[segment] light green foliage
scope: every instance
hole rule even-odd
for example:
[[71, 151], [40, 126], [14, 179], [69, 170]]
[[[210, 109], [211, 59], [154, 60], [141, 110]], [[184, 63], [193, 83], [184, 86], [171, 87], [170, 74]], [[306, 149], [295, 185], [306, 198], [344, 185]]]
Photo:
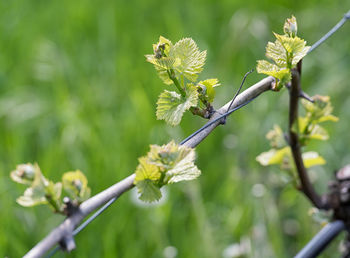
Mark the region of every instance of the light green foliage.
[[[329, 97], [322, 96], [318, 96], [313, 97], [314, 103], [302, 99], [302, 103], [306, 111], [305, 116], [300, 116], [293, 129], [298, 134], [301, 145], [306, 146], [309, 141], [313, 139], [320, 140], [326, 140], [329, 138], [326, 130], [318, 124], [325, 121], [336, 121], [339, 119], [331, 114], [332, 108]], [[281, 169], [288, 171], [293, 175], [295, 171], [294, 165], [292, 161], [292, 156], [290, 148], [287, 144], [282, 130], [279, 126], [275, 125], [273, 130], [267, 133], [266, 137], [270, 142], [272, 149], [266, 152], [261, 153], [256, 159], [262, 166], [275, 165], [280, 165]], [[324, 165], [326, 162], [317, 152], [311, 151], [302, 154], [304, 164], [306, 168], [319, 165]]]
[[206, 79], [208, 80], [201, 81], [197, 84], [197, 88], [201, 95], [207, 102], [212, 103], [215, 97], [215, 87], [220, 86], [218, 79]]
[[[217, 79], [209, 79], [196, 83], [199, 74], [203, 69], [206, 57], [206, 51], [200, 51], [193, 39], [189, 38], [184, 38], [173, 45], [171, 41], [161, 36], [157, 44], [153, 44], [153, 48], [154, 54], [146, 55], [146, 60], [153, 64], [163, 82], [168, 85], [173, 84], [176, 86], [178, 92], [164, 90], [157, 102], [157, 110], [156, 114], [158, 119], [164, 120], [170, 125], [174, 126], [179, 124], [184, 112], [192, 107], [204, 110], [212, 110], [211, 105], [215, 96], [215, 87], [220, 85]], [[195, 114], [203, 114], [203, 112], [198, 112]]]
[[37, 164], [33, 165], [29, 163], [27, 164], [23, 164], [17, 165], [16, 170], [12, 171], [10, 174], [11, 179], [16, 182], [21, 184], [30, 185], [31, 185], [40, 172], [40, 169], [39, 169]]
[[273, 89], [277, 91], [281, 89], [281, 87], [291, 79], [291, 69], [295, 67], [298, 62], [306, 55], [310, 47], [306, 46], [306, 41], [296, 36], [297, 32], [297, 24], [296, 20], [294, 16], [286, 21], [284, 25], [284, 30], [285, 34], [281, 35], [274, 33], [276, 40], [274, 43], [268, 42], [266, 49], [266, 56], [270, 59], [274, 61], [274, 63], [271, 63], [264, 60], [259, 60], [257, 66], [257, 72], [266, 74], [275, 77], [277, 83]]
[[136, 169], [135, 173], [136, 175], [134, 183], [137, 187], [140, 194], [140, 199], [146, 202], [151, 202], [159, 200], [161, 196], [160, 188], [165, 185], [182, 181], [192, 180], [198, 177], [201, 172], [194, 163], [195, 157], [195, 153], [194, 149], [185, 146], [177, 145], [172, 141], [167, 144], [161, 146], [155, 145], [151, 145], [149, 151], [146, 156], [139, 158], [139, 164]]
[[159, 97], [157, 104], [157, 109], [156, 113], [157, 119], [161, 120], [165, 120], [168, 124], [174, 126], [179, 124], [183, 115], [185, 111], [193, 107], [197, 106], [198, 100], [198, 92], [196, 87], [192, 84], [187, 84], [186, 93], [186, 98], [177, 93], [173, 91], [169, 91], [165, 90]]
[[15, 170], [11, 172], [11, 179], [16, 182], [22, 184], [29, 186], [24, 192], [24, 194], [17, 199], [18, 204], [27, 207], [35, 206], [41, 204], [48, 204], [55, 212], [64, 213], [64, 205], [61, 199], [62, 195], [62, 186], [73, 202], [80, 203], [90, 196], [90, 190], [87, 186], [87, 180], [83, 174], [79, 171], [65, 173], [62, 178], [62, 182], [55, 183], [45, 178], [37, 164], [33, 165], [29, 163], [27, 164], [21, 164], [17, 166]]
[[329, 96], [321, 96], [317, 95], [313, 97], [314, 103], [304, 100], [302, 100], [302, 104], [306, 111], [305, 116], [299, 117], [298, 122], [298, 126], [297, 130], [299, 133], [300, 142], [306, 145], [310, 139], [314, 139], [323, 140], [327, 140], [329, 137], [327, 131], [319, 124], [328, 121], [337, 122], [338, 118], [332, 114], [333, 108], [331, 104]]
[[203, 69], [202, 67], [204, 66], [206, 57], [206, 51], [200, 51], [197, 46], [193, 39], [189, 38], [184, 38], [175, 44], [174, 49], [174, 57], [180, 62], [176, 62], [175, 71], [180, 75], [184, 75], [188, 79], [194, 83], [197, 79], [199, 74]]
[[87, 179], [83, 173], [79, 170], [76, 171], [68, 172], [67, 172], [63, 174], [62, 178], [62, 182], [64, 190], [67, 192], [72, 200], [76, 200], [80, 202], [84, 201], [89, 198], [91, 190], [90, 189], [87, 185], [88, 183]]

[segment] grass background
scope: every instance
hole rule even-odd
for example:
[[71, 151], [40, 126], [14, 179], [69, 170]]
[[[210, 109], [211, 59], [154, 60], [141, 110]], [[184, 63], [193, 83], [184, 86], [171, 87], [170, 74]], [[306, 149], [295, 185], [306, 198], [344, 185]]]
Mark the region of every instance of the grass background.
[[[63, 220], [63, 216], [53, 215], [47, 207], [23, 208], [14, 201], [25, 189], [10, 180], [9, 173], [18, 163], [37, 162], [46, 176], [56, 181], [60, 180], [63, 172], [80, 169], [87, 175], [93, 195], [133, 172], [137, 164], [137, 158], [147, 153], [149, 144], [163, 144], [173, 139], [178, 142], [206, 122], [187, 113], [180, 126], [173, 128], [155, 119], [155, 105], [157, 97], [165, 87], [150, 64], [146, 63], [144, 55], [152, 52], [152, 46], [161, 34], [175, 42], [184, 37], [192, 37], [202, 50], [207, 49], [208, 55], [206, 66], [200, 78], [218, 77], [222, 84], [214, 104], [218, 108], [233, 96], [245, 72], [255, 67], [257, 59], [263, 59], [266, 42], [274, 40], [272, 31], [281, 33], [284, 20], [293, 14], [297, 17], [300, 36], [312, 44], [333, 26], [350, 7], [343, 1], [228, 0], [128, 1], [109, 1], [69, 0], [35, 1], [13, 0], [0, 2], [0, 253], [1, 257], [20, 257]], [[287, 91], [278, 93], [268, 92], [229, 118], [226, 125], [218, 128], [197, 149], [198, 156], [197, 163], [203, 173], [197, 181], [173, 185], [166, 189], [166, 199], [157, 206], [145, 206], [135, 201], [135, 191], [127, 193], [94, 222], [76, 237], [77, 249], [70, 254], [58, 253], [56, 257], [168, 257], [216, 257], [232, 257], [239, 246], [248, 253], [243, 257], [292, 257], [321, 227], [308, 214], [310, 205], [304, 196], [283, 182], [283, 174], [275, 167], [263, 168], [255, 160], [256, 156], [269, 148], [265, 135], [274, 124], [279, 124], [285, 129], [287, 125]], [[327, 143], [315, 143], [309, 148], [317, 151], [328, 160], [326, 166], [310, 171], [319, 191], [326, 191], [327, 180], [333, 177], [333, 172], [349, 162], [350, 84], [348, 78], [350, 66], [350, 24], [346, 24], [340, 31], [304, 60], [302, 82], [304, 90], [310, 94], [330, 95], [340, 122], [327, 125], [331, 136]], [[254, 73], [247, 78], [246, 87], [265, 77]], [[333, 257], [338, 251], [338, 241], [321, 257]]]

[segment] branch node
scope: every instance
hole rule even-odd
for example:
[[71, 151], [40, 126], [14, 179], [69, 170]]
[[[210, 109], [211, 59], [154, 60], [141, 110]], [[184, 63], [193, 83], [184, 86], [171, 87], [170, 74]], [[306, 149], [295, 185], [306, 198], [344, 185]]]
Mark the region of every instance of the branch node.
[[60, 247], [65, 251], [70, 252], [76, 248], [76, 245], [73, 237], [71, 234], [67, 236], [64, 236], [62, 240], [59, 243]]
[[70, 216], [75, 213], [79, 208], [79, 204], [77, 202], [73, 201], [68, 197], [67, 196], [63, 198], [64, 207], [64, 211], [63, 211], [65, 215], [69, 217]]

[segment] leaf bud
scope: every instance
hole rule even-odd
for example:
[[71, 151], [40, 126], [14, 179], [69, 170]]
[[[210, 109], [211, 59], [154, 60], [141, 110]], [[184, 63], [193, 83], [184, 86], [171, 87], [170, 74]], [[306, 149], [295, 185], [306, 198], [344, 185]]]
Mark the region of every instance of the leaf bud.
[[286, 20], [284, 26], [284, 33], [291, 37], [295, 37], [297, 34], [297, 24], [296, 19], [293, 15], [291, 18]]
[[16, 170], [15, 170], [11, 172], [11, 176], [12, 180], [18, 183], [30, 185], [34, 180], [35, 176], [35, 168], [32, 164], [28, 163], [29, 164], [23, 164], [17, 165]]

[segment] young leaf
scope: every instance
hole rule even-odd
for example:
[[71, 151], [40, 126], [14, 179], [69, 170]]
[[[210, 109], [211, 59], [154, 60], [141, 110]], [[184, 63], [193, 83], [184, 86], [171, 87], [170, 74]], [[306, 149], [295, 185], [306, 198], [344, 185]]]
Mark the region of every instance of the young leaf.
[[319, 123], [327, 121], [331, 121], [336, 122], [338, 121], [338, 118], [333, 115], [332, 114], [333, 108], [331, 104], [329, 96], [324, 96], [316, 95], [313, 97], [314, 103], [313, 103], [308, 102], [310, 101], [302, 100], [302, 104], [308, 113], [308, 115], [314, 124], [315, 123]]
[[179, 124], [182, 118], [184, 112], [190, 108], [190, 107], [197, 106], [198, 102], [198, 94], [197, 90], [195, 86], [191, 84], [190, 86], [189, 83], [185, 90], [186, 92], [186, 97], [183, 97], [179, 94], [175, 92], [165, 90], [159, 97], [157, 104], [157, 109], [156, 113], [157, 119], [161, 120], [165, 120], [168, 124], [174, 126]]
[[329, 139], [329, 136], [327, 132], [324, 128], [317, 124], [315, 124], [312, 129], [308, 136], [309, 139], [327, 140]]
[[41, 187], [37, 186], [35, 187], [31, 187], [26, 189], [23, 195], [24, 196], [21, 196], [16, 200], [19, 205], [26, 207], [35, 206], [40, 204], [44, 204], [48, 203], [46, 198], [45, 195], [45, 191], [44, 187], [40, 186]]
[[146, 180], [156, 181], [160, 179], [161, 175], [159, 167], [155, 165], [150, 162], [149, 161], [148, 157], [143, 157], [139, 158], [139, 164], [135, 172], [136, 176], [134, 182], [137, 186], [138, 182], [140, 182]]
[[161, 197], [162, 195], [160, 190], [158, 187], [152, 180], [147, 179], [137, 183], [137, 185], [138, 191], [140, 195], [139, 199], [145, 202], [149, 202], [158, 201]]
[[138, 166], [136, 170], [136, 175], [134, 183], [137, 187], [140, 194], [140, 199], [149, 202], [157, 200], [161, 197], [161, 193], [159, 189], [164, 185], [181, 181], [196, 179], [200, 174], [200, 170], [194, 165], [195, 153], [194, 149], [183, 146], [179, 146], [172, 141], [167, 144], [160, 146], [156, 145], [152, 145], [150, 150], [145, 157], [139, 159], [140, 164]]
[[170, 40], [167, 39], [161, 36], [160, 37], [158, 43], [153, 45], [154, 54], [149, 55], [145, 55], [147, 61], [153, 64], [158, 73], [159, 76], [165, 84], [169, 85], [173, 83], [173, 82], [169, 77], [167, 70], [172, 69], [176, 62], [176, 58], [172, 55], [173, 50], [173, 46]]
[[55, 212], [62, 212], [63, 210], [63, 204], [60, 199], [62, 191], [62, 182], [54, 183], [51, 181], [49, 181], [47, 185], [45, 187], [45, 196], [48, 203]]
[[[11, 172], [11, 178], [15, 181], [19, 183], [26, 184], [32, 186], [25, 190], [24, 195], [17, 198], [17, 202], [21, 205], [26, 207], [31, 206], [47, 203], [46, 193], [46, 188], [50, 183], [42, 174], [39, 167], [35, 163], [34, 167], [32, 164], [28, 163], [29, 164], [24, 164], [17, 166], [17, 170]], [[23, 175], [29, 175], [24, 181]]]
[[276, 40], [274, 43], [268, 42], [266, 49], [266, 56], [271, 59], [276, 63], [272, 64], [266, 61], [259, 60], [257, 66], [257, 72], [266, 74], [274, 77], [278, 80], [278, 84], [274, 87], [276, 91], [278, 90], [286, 83], [291, 79], [290, 69], [294, 68], [299, 61], [306, 55], [310, 47], [306, 47], [306, 41], [297, 37], [296, 38], [297, 26], [296, 20], [294, 16], [291, 18], [286, 20], [284, 27], [285, 35], [281, 35], [274, 33]]
[[285, 33], [286, 34], [290, 37], [295, 37], [297, 33], [297, 22], [295, 17], [293, 15], [290, 19], [286, 19], [283, 29]]
[[173, 54], [175, 57], [179, 58], [179, 62], [175, 69], [179, 74], [183, 74], [187, 79], [193, 82], [197, 80], [198, 75], [203, 69], [206, 57], [206, 51], [200, 52], [195, 42], [190, 38], [184, 38], [178, 42], [174, 45]]
[[179, 147], [179, 156], [175, 162], [175, 164], [173, 168], [166, 172], [166, 178], [168, 179], [168, 183], [175, 183], [181, 181], [187, 181], [192, 180], [198, 177], [201, 173], [200, 171], [194, 163], [195, 157], [195, 152], [193, 149], [182, 146], [183, 147]]
[[297, 37], [295, 37], [291, 38], [291, 37], [274, 33], [275, 36], [289, 55], [293, 59], [288, 61], [294, 66], [306, 55], [310, 47], [306, 45], [306, 41]]
[[12, 171], [10, 174], [11, 179], [16, 182], [21, 184], [30, 185], [33, 183], [36, 174], [40, 173], [40, 170], [36, 163], [33, 167], [33, 165], [29, 163], [25, 164], [21, 164], [16, 166], [16, 170]]
[[276, 63], [278, 67], [283, 68], [287, 67], [287, 57], [285, 48], [282, 45], [277, 39], [274, 43], [270, 42], [269, 41], [266, 47], [266, 57], [267, 57], [271, 59]]
[[326, 161], [316, 152], [305, 152], [307, 153], [303, 153], [302, 156], [304, 163], [305, 167], [308, 168], [313, 166], [322, 165], [326, 164]]
[[169, 85], [173, 84], [173, 82], [170, 78], [167, 70], [156, 65], [155, 64], [155, 68], [158, 73], [159, 78], [166, 84]]
[[79, 170], [74, 171], [63, 173], [62, 180], [64, 190], [68, 193], [73, 200], [77, 200], [80, 203], [84, 201], [90, 197], [91, 189], [87, 186], [88, 182], [88, 181], [84, 174]]
[[200, 81], [197, 85], [198, 92], [203, 96], [203, 97], [207, 102], [212, 103], [215, 97], [215, 87], [220, 86], [218, 79], [206, 79], [208, 80]]
[[290, 149], [289, 147], [285, 147], [283, 148], [278, 150], [274, 149], [269, 150], [268, 152], [264, 152], [259, 155], [256, 159], [261, 165], [266, 166], [276, 164], [282, 164], [285, 157], [285, 156], [290, 155]]
[[286, 146], [286, 141], [284, 137], [282, 129], [277, 125], [274, 125], [274, 126], [273, 130], [271, 130], [266, 134], [266, 138], [271, 141], [270, 142], [271, 147], [276, 148], [278, 149]]
[[272, 76], [278, 79], [278, 84], [275, 88], [275, 90], [279, 90], [282, 85], [291, 79], [291, 77], [290, 70], [286, 68], [282, 67], [282, 68], [274, 64], [269, 63], [268, 61], [262, 60], [258, 60], [257, 68], [257, 72]]

